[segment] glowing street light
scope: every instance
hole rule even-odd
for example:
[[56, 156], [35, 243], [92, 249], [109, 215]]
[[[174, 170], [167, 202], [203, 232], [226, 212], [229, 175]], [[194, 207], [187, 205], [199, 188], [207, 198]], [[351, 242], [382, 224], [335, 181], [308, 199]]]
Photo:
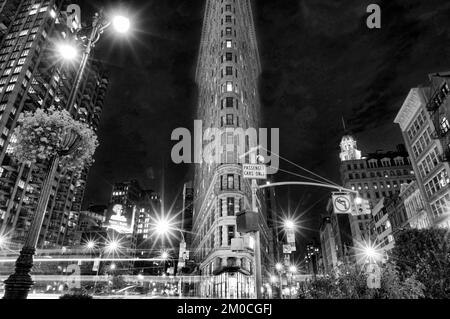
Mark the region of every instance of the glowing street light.
[[60, 43], [58, 44], [57, 45], [57, 50], [60, 56], [65, 60], [72, 61], [78, 56], [78, 52], [75, 46], [74, 46], [69, 43]]
[[297, 272], [297, 267], [293, 265], [292, 264], [289, 268], [289, 272], [293, 274]]
[[115, 253], [119, 251], [121, 247], [120, 241], [112, 239], [114, 240], [109, 241], [106, 246], [105, 249], [107, 253], [112, 254], [110, 253]]
[[92, 250], [96, 248], [97, 245], [95, 241], [90, 240], [90, 241], [87, 242], [85, 246], [88, 250]]
[[116, 266], [113, 262], [110, 266], [110, 270], [115, 270], [116, 268]]
[[277, 277], [273, 275], [271, 275], [270, 278], [271, 283], [275, 283], [277, 281]]
[[169, 220], [163, 218], [159, 220], [158, 220], [155, 225], [155, 230], [158, 235], [164, 235], [168, 234], [171, 228], [171, 226]]
[[279, 272], [283, 270], [283, 265], [281, 263], [277, 263], [275, 266], [276, 270]]
[[380, 248], [380, 245], [376, 245], [372, 243], [369, 241], [370, 242], [366, 242], [358, 243], [357, 247], [355, 247], [356, 253], [357, 251], [356, 256], [358, 257], [359, 261], [363, 262], [376, 263], [376, 261], [381, 260], [383, 256], [382, 251]]
[[363, 248], [363, 251], [362, 251], [367, 260], [371, 263], [373, 263], [382, 258], [382, 253], [375, 247], [371, 245], [368, 245]]
[[116, 32], [123, 34], [127, 33], [129, 31], [130, 27], [130, 21], [127, 17], [120, 15], [118, 15], [112, 18], [112, 24]]
[[285, 220], [284, 225], [285, 229], [290, 230], [291, 230], [295, 229], [295, 225], [294, 221], [293, 221], [289, 219], [290, 220]]
[[163, 251], [161, 254], [161, 259], [166, 260], [169, 258], [169, 253], [167, 251]]
[[376, 252], [374, 248], [372, 247], [366, 247], [364, 251], [365, 255], [369, 258], [375, 258], [376, 256]]

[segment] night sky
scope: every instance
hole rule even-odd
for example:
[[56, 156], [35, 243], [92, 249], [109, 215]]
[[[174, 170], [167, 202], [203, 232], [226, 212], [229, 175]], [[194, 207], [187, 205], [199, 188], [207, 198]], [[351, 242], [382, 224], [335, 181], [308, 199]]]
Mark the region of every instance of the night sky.
[[[280, 128], [281, 142], [280, 155], [336, 182], [340, 181], [339, 171], [338, 146], [343, 133], [341, 117], [344, 117], [364, 153], [395, 148], [402, 140], [399, 128], [393, 121], [411, 87], [426, 83], [428, 73], [449, 70], [450, 42], [450, 2], [437, 0], [338, 1], [324, 0], [258, 0], [253, 2], [263, 71], [259, 85], [264, 126]], [[96, 58], [104, 60], [111, 72], [109, 93], [105, 103], [99, 133], [100, 146], [95, 157], [96, 161], [91, 170], [84, 205], [108, 203], [113, 182], [135, 178], [144, 186], [160, 191], [164, 180], [165, 202], [169, 206], [182, 191], [183, 183], [192, 178], [193, 167], [172, 165], [169, 152], [174, 144], [170, 139], [171, 132], [177, 127], [193, 127], [197, 93], [194, 77], [205, 0], [148, 0], [123, 2], [118, 6], [128, 9], [133, 18], [133, 36], [127, 39], [117, 39], [109, 31], [103, 38], [96, 52]], [[324, 213], [328, 192], [323, 190], [292, 187], [277, 189], [278, 200], [284, 211], [299, 216], [302, 227], [299, 248], [318, 235], [319, 215]], [[366, 6], [371, 3], [378, 3], [382, 9], [382, 29], [371, 30], [366, 27]], [[118, 2], [89, 1], [81, 7], [85, 14], [100, 4], [107, 8], [116, 7]], [[281, 162], [281, 168], [300, 174], [305, 173], [294, 166]], [[299, 178], [280, 173], [276, 177], [278, 181], [295, 180]], [[181, 207], [181, 195], [176, 203], [176, 207]]]

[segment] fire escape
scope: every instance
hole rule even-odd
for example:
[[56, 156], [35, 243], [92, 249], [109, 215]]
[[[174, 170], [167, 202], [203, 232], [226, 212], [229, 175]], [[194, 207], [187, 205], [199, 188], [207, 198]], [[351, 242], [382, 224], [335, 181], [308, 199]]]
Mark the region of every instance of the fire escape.
[[450, 92], [450, 75], [441, 75], [437, 74], [432, 76], [431, 81], [431, 85], [429, 93], [430, 95], [426, 107], [434, 124], [435, 130], [432, 137], [441, 141], [443, 149], [443, 153], [439, 156], [442, 162], [450, 162], [450, 98], [449, 100]]

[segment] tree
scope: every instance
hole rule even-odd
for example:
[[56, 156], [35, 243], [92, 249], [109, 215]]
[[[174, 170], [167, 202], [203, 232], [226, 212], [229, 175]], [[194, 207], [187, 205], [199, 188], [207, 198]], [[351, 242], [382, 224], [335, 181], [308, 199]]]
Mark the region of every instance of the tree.
[[382, 267], [381, 278], [381, 285], [380, 289], [370, 291], [373, 293], [373, 298], [378, 299], [418, 299], [424, 297], [424, 293], [425, 287], [420, 281], [416, 280], [414, 276], [410, 277], [406, 277], [402, 281], [399, 271], [394, 263], [387, 263]]
[[449, 234], [447, 230], [443, 229], [425, 229], [421, 230], [413, 229], [409, 229], [401, 232], [396, 236], [396, 245], [392, 252], [392, 256], [403, 278], [414, 277], [425, 285], [425, 298], [450, 298], [450, 253], [449, 249], [450, 243]]
[[364, 267], [357, 265], [350, 265], [342, 266], [331, 275], [323, 277], [311, 282], [306, 290], [306, 293], [300, 297], [311, 299], [417, 299], [423, 297], [424, 285], [412, 277], [404, 280], [400, 279], [399, 273], [394, 264], [387, 264], [382, 266], [381, 273], [381, 287], [378, 289], [370, 289], [367, 285], [367, 274]]

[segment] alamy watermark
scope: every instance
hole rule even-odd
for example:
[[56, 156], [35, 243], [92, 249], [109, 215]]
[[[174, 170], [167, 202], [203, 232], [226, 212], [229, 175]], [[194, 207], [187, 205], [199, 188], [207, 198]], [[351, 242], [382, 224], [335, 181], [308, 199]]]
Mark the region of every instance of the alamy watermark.
[[[173, 131], [170, 140], [179, 142], [172, 149], [171, 156], [172, 160], [175, 164], [179, 164], [183, 163], [188, 164], [200, 164], [205, 163], [210, 164], [218, 164], [235, 163], [242, 164], [255, 162], [267, 165], [267, 174], [271, 175], [277, 173], [279, 168], [279, 128], [274, 128], [270, 129], [264, 128], [247, 128], [249, 129], [227, 127], [223, 128], [209, 127], [204, 130], [203, 121], [197, 119], [194, 123], [194, 131], [193, 138], [190, 131], [186, 128], [178, 128]], [[269, 131], [270, 133], [270, 146], [269, 143]]]
[[380, 29], [381, 27], [381, 7], [377, 4], [370, 4], [367, 8], [367, 13], [370, 13], [366, 20], [367, 27], [370, 29]]

